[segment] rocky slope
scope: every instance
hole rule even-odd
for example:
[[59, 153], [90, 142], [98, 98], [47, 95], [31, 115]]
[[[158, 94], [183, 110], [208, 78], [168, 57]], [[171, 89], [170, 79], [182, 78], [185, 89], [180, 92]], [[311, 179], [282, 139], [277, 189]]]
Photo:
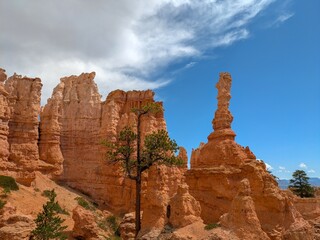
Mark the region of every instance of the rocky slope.
[[[7, 202], [4, 207], [0, 210], [0, 240], [28, 240], [31, 232], [35, 227], [34, 219], [36, 218], [38, 213], [42, 211], [42, 207], [49, 199], [43, 195], [44, 191], [54, 189], [57, 195], [56, 199], [61, 207], [66, 213], [59, 216], [66, 221], [61, 225], [67, 226], [65, 233], [72, 239], [72, 235], [81, 236], [81, 237], [90, 236], [86, 239], [100, 239], [92, 237], [99, 235], [112, 236], [114, 232], [110, 228], [108, 224], [98, 227], [99, 223], [96, 218], [90, 219], [88, 220], [87, 215], [94, 216], [92, 215], [110, 216], [111, 214], [107, 211], [102, 212], [97, 209], [87, 210], [80, 206], [77, 199], [79, 198], [84, 199], [89, 202], [93, 201], [86, 196], [69, 188], [57, 184], [46, 176], [39, 172], [35, 172], [34, 180], [32, 182], [30, 186], [19, 185], [19, 190], [10, 192], [6, 198], [1, 195], [1, 199]], [[89, 221], [91, 226], [95, 226], [95, 233], [89, 232], [84, 234], [78, 230], [80, 226], [85, 229], [85, 221]], [[78, 215], [81, 213], [87, 213], [80, 216]], [[1, 186], [0, 191], [2, 191]]]

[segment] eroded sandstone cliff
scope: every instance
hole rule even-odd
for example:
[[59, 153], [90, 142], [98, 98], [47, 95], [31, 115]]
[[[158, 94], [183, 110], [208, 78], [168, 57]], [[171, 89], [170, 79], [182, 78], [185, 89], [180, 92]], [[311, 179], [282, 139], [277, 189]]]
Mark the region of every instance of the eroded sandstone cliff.
[[[114, 140], [121, 130], [126, 126], [136, 127], [136, 115], [132, 112], [132, 108], [138, 108], [149, 102], [154, 102], [154, 94], [151, 90], [143, 91], [126, 91], [117, 90], [110, 93], [105, 101], [101, 101], [97, 86], [94, 81], [95, 73], [84, 73], [79, 76], [73, 76], [62, 78], [60, 83], [54, 90], [52, 96], [44, 107], [40, 115], [41, 120], [40, 129], [40, 159], [53, 166], [54, 170], [47, 173], [72, 187], [87, 193], [99, 202], [118, 213], [125, 213], [134, 209], [135, 197], [134, 182], [126, 178], [121, 168], [117, 165], [108, 164], [105, 157], [106, 148], [101, 145], [101, 140], [106, 139], [110, 141]], [[155, 115], [151, 114], [143, 116], [141, 126], [142, 140], [146, 134], [161, 129], [166, 129], [166, 124], [162, 112]], [[168, 172], [169, 181], [165, 182], [169, 197], [173, 195], [183, 173], [178, 167], [173, 170], [163, 170]], [[162, 185], [151, 182], [153, 178], [158, 179], [162, 173], [156, 170], [151, 170], [153, 177], [148, 181], [148, 174], [144, 175], [143, 195], [146, 194], [147, 185], [156, 185], [152, 189], [156, 191]]]
[[[11, 77], [7, 79], [3, 69], [1, 71], [1, 84], [0, 88], [1, 94], [0, 104], [1, 110], [1, 134], [1, 162], [0, 169], [2, 173], [14, 176], [18, 182], [28, 185], [34, 178], [34, 172], [38, 169], [39, 163], [39, 152], [38, 147], [39, 129], [39, 122], [38, 118], [40, 110], [40, 100], [42, 84], [40, 78], [31, 78], [25, 77], [15, 74]], [[5, 79], [5, 85], [2, 84]]]

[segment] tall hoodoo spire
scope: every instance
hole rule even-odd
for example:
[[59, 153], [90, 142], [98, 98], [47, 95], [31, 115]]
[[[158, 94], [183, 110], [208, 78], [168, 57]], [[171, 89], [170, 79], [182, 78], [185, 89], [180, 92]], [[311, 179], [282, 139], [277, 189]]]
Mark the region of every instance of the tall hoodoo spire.
[[232, 79], [230, 74], [228, 73], [220, 73], [220, 77], [218, 83], [217, 82], [216, 87], [218, 90], [218, 94], [217, 98], [218, 102], [218, 107], [215, 113], [215, 116], [212, 122], [214, 131], [208, 138], [210, 139], [219, 138], [228, 138], [233, 139], [237, 135], [232, 131], [231, 126], [231, 124], [233, 120], [233, 116], [229, 110], [229, 105], [231, 97], [230, 91], [231, 89], [231, 85]]

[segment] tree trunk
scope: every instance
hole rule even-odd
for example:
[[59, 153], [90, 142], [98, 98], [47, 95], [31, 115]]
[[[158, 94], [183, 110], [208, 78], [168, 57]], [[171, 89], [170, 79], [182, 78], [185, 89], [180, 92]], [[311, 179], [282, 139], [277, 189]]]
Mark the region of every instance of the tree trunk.
[[137, 177], [136, 184], [136, 213], [135, 219], [136, 235], [136, 239], [141, 227], [141, 218], [140, 214], [141, 204], [141, 173], [139, 173]]

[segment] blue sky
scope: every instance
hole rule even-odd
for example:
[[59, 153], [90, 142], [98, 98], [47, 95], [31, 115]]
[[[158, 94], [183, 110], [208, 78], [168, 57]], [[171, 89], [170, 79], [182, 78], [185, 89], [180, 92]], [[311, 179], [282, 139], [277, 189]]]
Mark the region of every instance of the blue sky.
[[204, 1], [192, 0], [97, 0], [93, 1], [79, 0], [22, 0], [18, 1], [0, 0], [0, 67], [6, 69], [9, 76], [15, 72], [32, 77], [36, 76], [41, 78], [43, 83], [42, 106], [46, 103], [60, 77], [94, 71], [99, 89], [104, 98], [109, 91], [116, 89], [154, 89], [158, 100], [164, 101], [168, 129], [171, 136], [190, 153], [192, 148], [197, 148], [200, 142], [205, 142], [212, 129], [211, 123], [216, 107], [216, 91], [214, 87], [219, 77], [219, 72], [229, 71], [233, 78], [231, 109], [234, 117], [233, 128], [237, 134], [236, 142], [244, 146], [249, 146], [258, 158], [262, 159], [272, 167], [272, 172], [281, 178], [290, 178], [293, 171], [300, 168], [306, 170], [310, 176], [320, 177], [320, 32], [318, 25], [320, 21], [320, 2], [316, 0], [299, 1], [295, 0], [208, 0]]
[[233, 78], [231, 108], [234, 118], [232, 127], [237, 134], [236, 141], [243, 146], [249, 146], [258, 158], [262, 159], [272, 167], [272, 173], [281, 178], [290, 178], [293, 171], [297, 169], [303, 169], [312, 177], [320, 177], [320, 43], [320, 29], [316, 26], [320, 19], [320, 1], [296, 1], [288, 4], [287, 9], [292, 16], [284, 22], [275, 22], [274, 15], [276, 4], [269, 6], [249, 27], [251, 36], [226, 47], [215, 49], [213, 53], [208, 53], [212, 58], [196, 61], [192, 68], [188, 68], [177, 75], [175, 81], [168, 86], [157, 91], [158, 95], [165, 99], [166, 117], [169, 131], [172, 137], [187, 148], [190, 154], [191, 148], [196, 148], [200, 142], [206, 142], [206, 138], [212, 130], [211, 122], [216, 106], [216, 90], [214, 86], [219, 77], [219, 72], [227, 71], [231, 73]]

